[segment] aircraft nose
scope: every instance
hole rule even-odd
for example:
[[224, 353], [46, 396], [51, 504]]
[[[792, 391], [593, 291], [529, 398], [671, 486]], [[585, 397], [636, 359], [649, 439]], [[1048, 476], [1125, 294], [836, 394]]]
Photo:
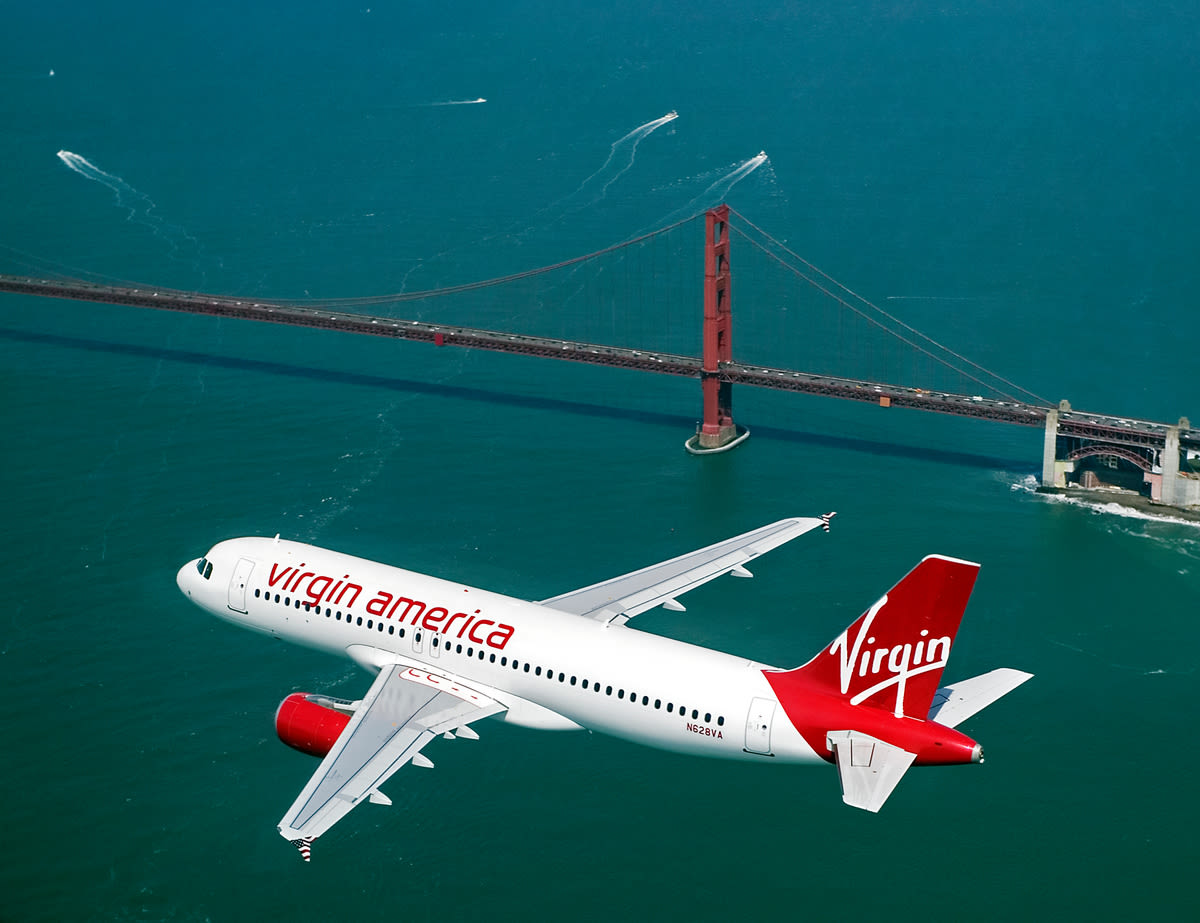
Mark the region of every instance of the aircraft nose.
[[177, 573], [176, 581], [179, 588], [185, 595], [190, 597], [192, 594], [191, 590], [192, 578], [198, 576], [197, 571], [197, 564], [199, 559], [195, 559], [182, 566]]

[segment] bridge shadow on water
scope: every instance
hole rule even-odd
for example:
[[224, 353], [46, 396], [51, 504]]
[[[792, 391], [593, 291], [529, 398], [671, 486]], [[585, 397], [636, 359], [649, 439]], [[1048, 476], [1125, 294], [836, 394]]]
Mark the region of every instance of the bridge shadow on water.
[[[411, 394], [420, 394], [529, 409], [554, 411], [576, 415], [670, 425], [685, 433], [695, 428], [695, 416], [640, 410], [549, 397], [524, 395], [503, 391], [433, 383], [397, 377], [317, 368], [307, 365], [228, 356], [198, 351], [123, 343], [0, 327], [0, 340], [47, 345], [76, 350], [254, 372], [345, 385], [355, 385]], [[752, 426], [754, 437], [857, 452], [968, 467], [1024, 473], [1032, 470], [1028, 459], [1012, 459], [966, 452], [921, 447], [779, 427]]]

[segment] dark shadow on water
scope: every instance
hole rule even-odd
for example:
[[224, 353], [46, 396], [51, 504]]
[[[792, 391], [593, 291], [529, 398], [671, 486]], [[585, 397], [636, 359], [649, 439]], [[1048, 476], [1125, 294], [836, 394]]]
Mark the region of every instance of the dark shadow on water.
[[[523, 395], [502, 391], [432, 383], [396, 377], [317, 368], [307, 365], [225, 356], [195, 351], [121, 343], [35, 332], [0, 327], [0, 339], [16, 342], [34, 343], [93, 352], [240, 370], [347, 385], [356, 385], [386, 390], [595, 417], [627, 420], [675, 427], [685, 434], [695, 429], [695, 417], [602, 405], [547, 397]], [[1034, 469], [1028, 459], [1017, 460], [966, 452], [918, 447], [769, 426], [751, 426], [753, 437], [869, 454], [919, 460], [958, 466], [1027, 473]]]

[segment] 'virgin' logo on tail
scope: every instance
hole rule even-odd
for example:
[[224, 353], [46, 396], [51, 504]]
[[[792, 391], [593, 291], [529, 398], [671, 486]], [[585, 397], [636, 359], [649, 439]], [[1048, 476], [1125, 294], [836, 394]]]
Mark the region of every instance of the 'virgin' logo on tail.
[[849, 704], [858, 705], [881, 691], [894, 686], [897, 690], [894, 713], [898, 718], [903, 716], [907, 680], [914, 676], [941, 669], [946, 665], [951, 645], [951, 637], [928, 638], [929, 630], [922, 630], [916, 644], [904, 643], [887, 646], [875, 646], [876, 638], [870, 634], [873, 622], [889, 601], [887, 594], [875, 603], [862, 619], [852, 643], [847, 629], [833, 642], [828, 651], [832, 655], [839, 656], [841, 694], [849, 695], [856, 678], [863, 680], [882, 675], [883, 679], [864, 688], [856, 688]]

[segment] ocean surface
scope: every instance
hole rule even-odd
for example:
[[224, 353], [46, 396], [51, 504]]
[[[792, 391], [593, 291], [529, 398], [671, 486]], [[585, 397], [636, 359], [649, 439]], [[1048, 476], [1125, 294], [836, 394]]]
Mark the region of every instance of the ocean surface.
[[[752, 438], [731, 454], [698, 460], [682, 451], [700, 410], [696, 383], [621, 371], [100, 305], [0, 295], [0, 418], [3, 422], [0, 661], [0, 920], [505, 919], [697, 921], [766, 916], [950, 920], [1180, 918], [1194, 914], [1200, 528], [1035, 494], [1041, 431], [739, 389], [735, 409]], [[1200, 14], [1195, 4], [997, 2], [404, 4], [8, 3], [0, 75], [0, 272], [47, 272], [259, 297], [341, 297], [420, 290], [514, 273], [599, 249], [725, 201], [808, 260], [931, 337], [1038, 394], [1082, 408], [1167, 421], [1197, 416]], [[963, 726], [986, 747], [985, 766], [912, 770], [878, 816], [844, 807], [833, 768], [774, 768], [681, 758], [590, 733], [554, 735], [484, 722], [480, 741], [431, 747], [435, 771], [403, 770], [385, 786], [395, 806], [357, 808], [301, 861], [274, 826], [317, 763], [275, 740], [274, 707], [296, 689], [358, 698], [370, 680], [352, 664], [240, 631], [187, 604], [174, 584], [177, 568], [225, 537], [275, 533], [532, 599], [546, 598], [784, 517], [838, 510], [831, 535], [811, 534], [759, 561], [754, 581], [719, 581], [688, 596], [686, 613], [647, 612], [637, 627], [788, 667], [806, 661], [928, 552], [979, 560], [983, 568], [945, 677], [952, 680], [1011, 665], [1037, 677]], [[735, 353], [804, 340], [802, 326], [778, 338], [769, 306], [737, 301]], [[576, 301], [550, 289], [538, 305], [507, 304], [505, 322], [590, 327]], [[423, 317], [491, 323], [489, 300], [420, 302]], [[671, 267], [628, 260], [622, 282], [644, 293]], [[643, 295], [637, 312], [650, 330], [668, 327]], [[612, 329], [637, 332], [629, 312], [613, 312]]]

